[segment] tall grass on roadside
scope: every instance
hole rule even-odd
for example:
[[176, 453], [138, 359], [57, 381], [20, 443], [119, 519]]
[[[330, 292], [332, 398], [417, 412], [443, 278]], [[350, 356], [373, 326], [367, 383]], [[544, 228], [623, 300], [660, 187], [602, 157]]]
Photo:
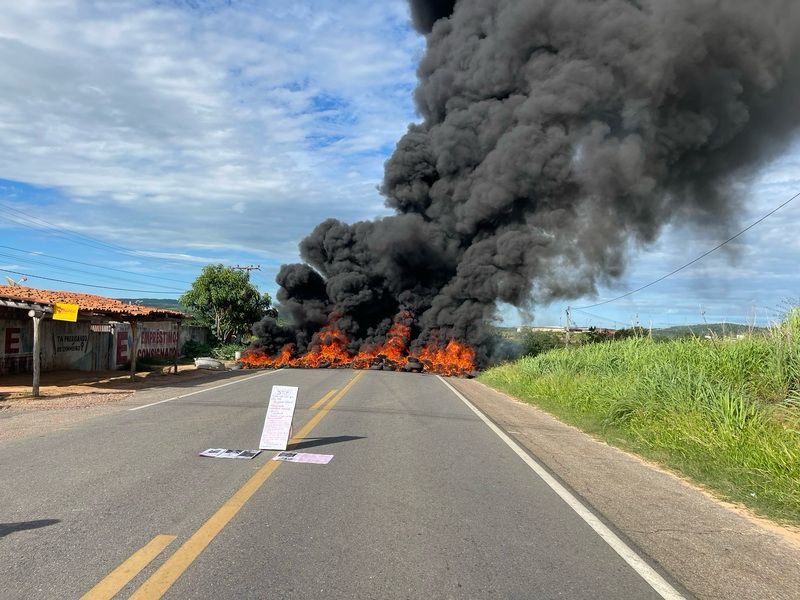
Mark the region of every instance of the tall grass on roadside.
[[740, 339], [718, 338], [691, 338], [658, 343], [646, 337], [557, 350], [489, 370], [480, 377], [483, 382], [535, 404], [613, 444], [624, 447], [677, 470], [703, 484], [725, 499], [742, 502], [760, 513], [781, 521], [800, 524], [800, 308], [789, 313], [784, 322], [765, 333]]

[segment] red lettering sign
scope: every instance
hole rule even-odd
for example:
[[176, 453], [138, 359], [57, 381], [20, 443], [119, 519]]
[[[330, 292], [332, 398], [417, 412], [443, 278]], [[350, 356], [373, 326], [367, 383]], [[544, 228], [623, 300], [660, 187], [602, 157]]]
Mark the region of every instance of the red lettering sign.
[[128, 361], [128, 331], [121, 331], [117, 333], [116, 362], [117, 365], [121, 365]]
[[5, 354], [18, 354], [20, 351], [20, 328], [6, 328], [5, 333], [5, 339], [4, 350]]

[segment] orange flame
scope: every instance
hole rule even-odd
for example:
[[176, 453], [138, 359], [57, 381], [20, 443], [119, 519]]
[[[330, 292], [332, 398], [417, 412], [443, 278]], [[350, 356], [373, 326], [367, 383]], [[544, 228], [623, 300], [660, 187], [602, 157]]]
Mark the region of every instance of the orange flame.
[[293, 345], [289, 343], [282, 348], [280, 353], [274, 357], [270, 357], [262, 351], [255, 349], [248, 349], [242, 355], [240, 362], [244, 367], [251, 368], [278, 368], [290, 366], [294, 366], [292, 357]]
[[405, 322], [411, 318], [410, 313], [404, 312], [397, 316], [383, 343], [376, 345], [364, 345], [354, 357], [348, 351], [348, 339], [346, 334], [329, 324], [316, 334], [308, 352], [298, 357], [293, 357], [294, 345], [286, 344], [278, 355], [271, 357], [256, 349], [245, 351], [239, 363], [246, 368], [277, 368], [286, 367], [309, 368], [331, 368], [348, 367], [356, 369], [374, 368], [399, 371], [407, 367], [410, 358], [420, 363], [424, 371], [449, 376], [468, 376], [475, 370], [475, 350], [466, 344], [451, 340], [441, 347], [435, 337], [430, 344], [409, 355], [408, 347], [411, 340], [411, 329]]
[[343, 366], [349, 366], [350, 358], [347, 348], [348, 338], [344, 333], [330, 326], [328, 326], [317, 334], [310, 350], [297, 360], [299, 366], [310, 368], [323, 368]]
[[422, 348], [416, 356], [426, 370], [448, 376], [463, 376], [471, 374], [475, 369], [475, 351], [471, 346], [450, 339], [444, 347], [433, 346], [429, 345]]

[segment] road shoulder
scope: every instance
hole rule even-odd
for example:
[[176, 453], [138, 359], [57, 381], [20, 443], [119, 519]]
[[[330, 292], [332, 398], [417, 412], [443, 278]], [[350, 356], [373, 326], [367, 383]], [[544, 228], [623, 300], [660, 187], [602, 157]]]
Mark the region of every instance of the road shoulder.
[[206, 371], [190, 378], [164, 378], [157, 386], [151, 382], [142, 389], [116, 389], [103, 393], [69, 394], [59, 397], [45, 397], [41, 399], [28, 399], [24, 402], [9, 402], [0, 407], [0, 443], [36, 436], [40, 437], [52, 432], [71, 428], [90, 419], [129, 409], [136, 406], [157, 402], [180, 395], [215, 386], [225, 382], [254, 376], [254, 371]]
[[593, 438], [538, 409], [472, 380], [448, 379], [450, 383], [577, 493], [598, 513], [700, 599], [796, 598], [800, 583], [800, 537], [788, 530], [759, 523], [724, 505], [696, 487], [667, 472]]

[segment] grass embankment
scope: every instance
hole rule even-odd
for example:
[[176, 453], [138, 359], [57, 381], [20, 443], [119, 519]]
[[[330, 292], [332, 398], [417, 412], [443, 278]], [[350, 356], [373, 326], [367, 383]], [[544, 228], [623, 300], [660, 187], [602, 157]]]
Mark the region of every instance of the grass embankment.
[[784, 324], [765, 333], [741, 339], [686, 339], [663, 342], [642, 338], [556, 350], [486, 371], [479, 380], [538, 406], [607, 441], [681, 472], [728, 500], [743, 503], [759, 513], [779, 521], [800, 525], [800, 310], [793, 311]]

